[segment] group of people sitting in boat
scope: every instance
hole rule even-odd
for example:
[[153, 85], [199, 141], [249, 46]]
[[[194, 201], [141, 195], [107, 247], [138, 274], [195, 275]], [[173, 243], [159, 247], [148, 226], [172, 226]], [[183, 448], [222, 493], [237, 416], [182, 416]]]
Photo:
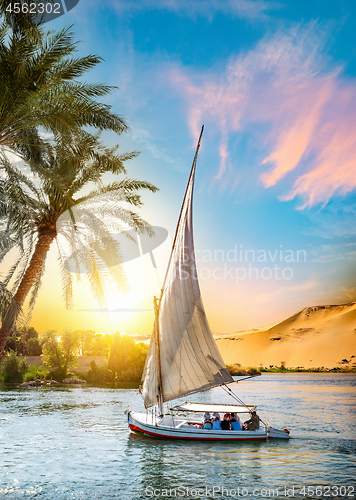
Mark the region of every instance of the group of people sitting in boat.
[[214, 413], [206, 412], [204, 414], [203, 429], [224, 430], [244, 430], [253, 431], [259, 429], [260, 425], [260, 420], [255, 410], [250, 413], [250, 419], [242, 423], [239, 416], [235, 413], [225, 413], [222, 421], [219, 413], [215, 412]]

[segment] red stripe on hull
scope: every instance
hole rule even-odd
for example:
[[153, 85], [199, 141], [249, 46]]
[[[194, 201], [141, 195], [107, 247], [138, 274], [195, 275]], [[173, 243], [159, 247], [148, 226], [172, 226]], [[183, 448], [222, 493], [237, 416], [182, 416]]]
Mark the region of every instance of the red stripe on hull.
[[151, 431], [144, 430], [130, 423], [129, 426], [132, 431], [139, 432], [148, 435], [161, 438], [170, 439], [175, 439], [198, 440], [210, 440], [208, 441], [214, 440], [219, 441], [223, 440], [236, 441], [259, 440], [266, 440], [266, 437], [256, 437], [242, 438], [224, 437], [220, 438], [206, 437], [195, 437], [175, 436], [165, 435], [149, 432]]

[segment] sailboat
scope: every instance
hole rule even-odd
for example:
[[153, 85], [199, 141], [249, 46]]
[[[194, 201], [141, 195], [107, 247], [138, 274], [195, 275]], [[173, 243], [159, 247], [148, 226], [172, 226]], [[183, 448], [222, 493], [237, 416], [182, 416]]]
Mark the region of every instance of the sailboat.
[[[194, 252], [192, 213], [193, 193], [196, 165], [204, 127], [202, 126], [177, 226], [171, 253], [160, 297], [154, 299], [155, 318], [152, 336], [142, 377], [141, 393], [146, 411], [141, 413], [128, 411], [128, 424], [131, 431], [158, 438], [193, 440], [226, 440], [230, 441], [263, 440], [270, 438], [289, 438], [289, 430], [275, 429], [265, 424], [254, 430], [234, 430], [210, 429], [203, 425], [202, 414], [209, 412], [221, 415], [226, 413], [243, 414], [249, 418], [256, 410], [256, 405], [246, 405], [234, 394], [228, 385], [234, 382], [219, 352], [208, 323], [201, 296]], [[210, 404], [185, 402], [164, 410], [164, 403], [220, 386], [234, 398], [234, 404]]]

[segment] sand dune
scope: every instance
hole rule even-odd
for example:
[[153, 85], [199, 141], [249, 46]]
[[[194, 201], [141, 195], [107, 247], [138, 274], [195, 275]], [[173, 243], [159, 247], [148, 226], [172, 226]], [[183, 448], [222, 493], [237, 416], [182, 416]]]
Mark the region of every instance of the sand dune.
[[268, 367], [271, 365], [280, 366], [282, 362], [288, 367], [302, 367], [306, 368], [319, 367], [331, 368], [338, 367], [356, 367], [356, 301], [348, 304], [307, 307], [289, 318], [279, 323], [262, 328], [224, 335], [215, 335], [217, 344], [225, 362], [229, 364], [236, 363], [246, 366]]

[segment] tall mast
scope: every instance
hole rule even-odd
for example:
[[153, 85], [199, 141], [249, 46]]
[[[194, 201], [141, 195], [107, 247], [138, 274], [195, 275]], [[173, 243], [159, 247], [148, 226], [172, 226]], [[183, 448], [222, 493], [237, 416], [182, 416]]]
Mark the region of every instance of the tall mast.
[[160, 353], [159, 330], [159, 311], [164, 289], [171, 260], [174, 253], [177, 237], [183, 210], [188, 193], [189, 188], [191, 180], [194, 175], [195, 171], [198, 154], [204, 129], [204, 124], [202, 126], [195, 153], [189, 178], [178, 221], [175, 234], [170, 257], [168, 264], [166, 273], [161, 291], [160, 299], [154, 298], [155, 324], [155, 339], [157, 348], [158, 358], [158, 383], [159, 387], [158, 396], [158, 400], [157, 402], [160, 414], [163, 415], [163, 402], [162, 383], [161, 360]]
[[204, 129], [204, 125], [203, 124], [201, 130], [196, 149], [195, 155], [193, 161], [189, 178], [186, 189], [185, 194], [182, 205], [176, 228], [175, 235], [172, 247], [171, 253], [166, 272], [161, 292], [161, 299], [162, 297], [171, 261], [174, 251], [176, 244], [177, 237], [183, 210], [188, 193], [189, 186], [192, 178], [194, 176], [196, 165], [199, 150]]
[[163, 398], [162, 387], [161, 364], [160, 350], [159, 335], [159, 312], [160, 300], [154, 295], [154, 311], [155, 315], [154, 330], [155, 341], [157, 350], [158, 364], [158, 398], [157, 402], [160, 415], [163, 415]]

